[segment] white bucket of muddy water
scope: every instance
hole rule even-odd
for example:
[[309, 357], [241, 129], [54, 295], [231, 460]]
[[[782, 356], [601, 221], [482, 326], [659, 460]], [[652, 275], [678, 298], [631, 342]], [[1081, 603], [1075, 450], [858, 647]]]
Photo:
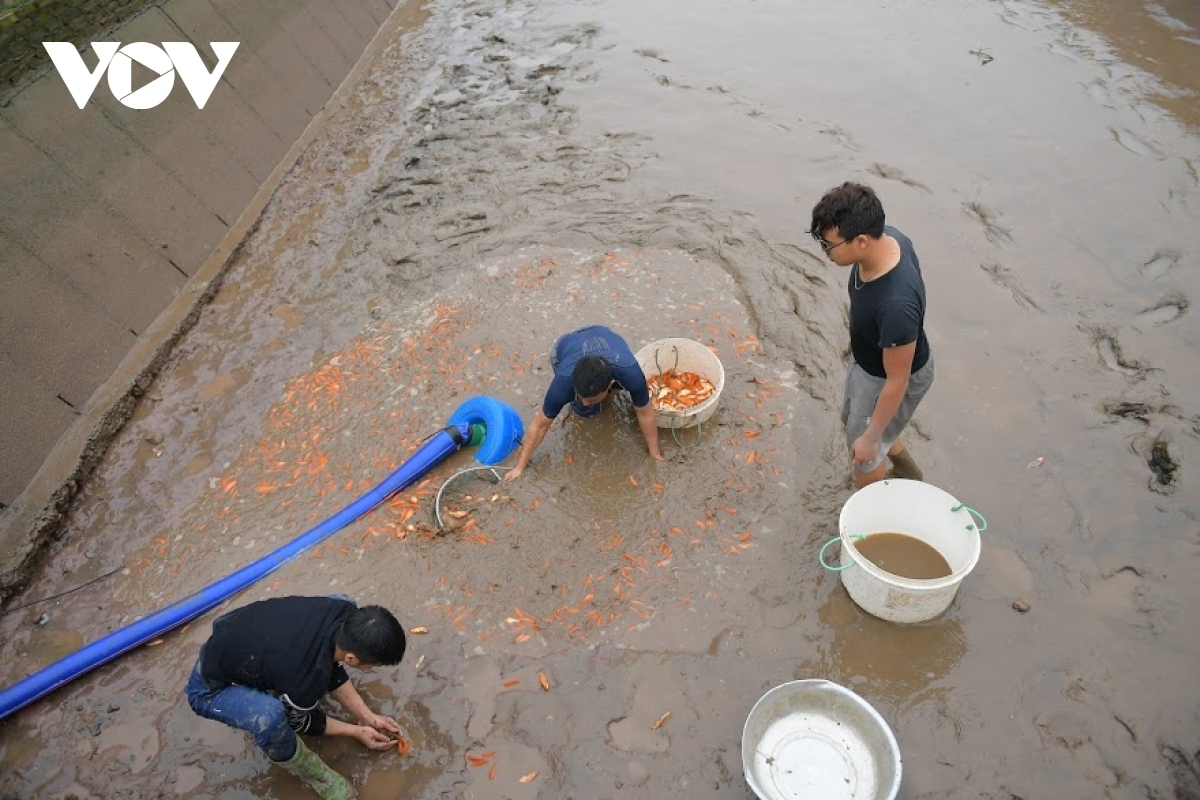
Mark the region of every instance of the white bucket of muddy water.
[[[822, 545], [818, 558], [824, 568], [839, 573], [849, 595], [862, 609], [879, 618], [900, 623], [915, 623], [935, 619], [950, 606], [962, 581], [974, 568], [981, 554], [981, 533], [988, 526], [982, 515], [939, 488], [923, 482], [889, 478], [856, 491], [843, 506], [839, 521], [840, 535]], [[886, 552], [875, 545], [900, 545], [896, 563], [904, 562], [905, 548], [917, 559], [916, 569], [895, 567], [896, 571], [916, 575], [933, 560], [942, 565], [940, 578], [909, 577], [884, 569], [877, 562], [887, 564], [879, 554]], [[841, 545], [840, 567], [831, 566], [826, 559], [826, 549], [839, 541]]]
[[[716, 412], [719, 399], [725, 380], [723, 365], [718, 357], [706, 346], [698, 341], [682, 338], [667, 338], [652, 342], [641, 348], [634, 356], [649, 381], [653, 376], [673, 373], [692, 373], [705, 379], [713, 385], [714, 391], [707, 399], [684, 411], [674, 411], [655, 407], [657, 427], [679, 430], [696, 426], [709, 420]], [[653, 395], [650, 404], [655, 405]]]

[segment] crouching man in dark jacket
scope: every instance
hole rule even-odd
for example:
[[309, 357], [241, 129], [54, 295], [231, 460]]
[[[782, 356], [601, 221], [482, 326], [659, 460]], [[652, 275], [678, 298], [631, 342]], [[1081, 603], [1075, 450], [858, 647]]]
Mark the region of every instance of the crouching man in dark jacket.
[[[380, 750], [395, 746], [402, 730], [395, 720], [371, 711], [350, 681], [345, 666], [365, 671], [377, 666], [399, 664], [406, 649], [404, 629], [388, 610], [379, 606], [357, 607], [351, 600], [332, 597], [282, 597], [255, 602], [215, 619], [211, 638], [204, 644], [185, 691], [190, 705], [197, 714], [248, 732], [271, 760], [301, 778], [324, 800], [346, 800], [356, 795], [351, 783], [307, 748], [297, 734], [353, 737], [370, 749]], [[328, 717], [316, 705], [328, 693], [357, 719], [357, 725]]]

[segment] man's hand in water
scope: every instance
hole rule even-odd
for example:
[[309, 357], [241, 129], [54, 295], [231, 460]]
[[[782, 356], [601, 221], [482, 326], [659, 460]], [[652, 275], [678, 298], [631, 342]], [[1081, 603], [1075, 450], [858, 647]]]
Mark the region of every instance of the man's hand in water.
[[370, 712], [359, 719], [362, 724], [373, 728], [386, 734], [392, 734], [391, 738], [393, 739], [402, 732], [398, 723], [392, 718], [372, 712]]
[[534, 453], [543, 440], [554, 420], [547, 417], [539, 410], [526, 431], [517, 458], [517, 463], [504, 477], [504, 481], [514, 481], [520, 477], [529, 463]]
[[357, 729], [355, 736], [363, 745], [372, 750], [381, 750], [390, 748], [396, 746], [397, 738], [381, 731], [369, 725], [359, 725]]

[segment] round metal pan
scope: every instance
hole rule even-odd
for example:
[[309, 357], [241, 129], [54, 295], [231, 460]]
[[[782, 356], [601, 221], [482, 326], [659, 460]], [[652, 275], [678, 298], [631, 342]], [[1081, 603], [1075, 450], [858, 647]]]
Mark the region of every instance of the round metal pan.
[[892, 731], [874, 708], [854, 692], [827, 680], [795, 680], [772, 689], [756, 703], [745, 724], [742, 743], [743, 766], [748, 784], [761, 800], [894, 800], [902, 780], [900, 751]]

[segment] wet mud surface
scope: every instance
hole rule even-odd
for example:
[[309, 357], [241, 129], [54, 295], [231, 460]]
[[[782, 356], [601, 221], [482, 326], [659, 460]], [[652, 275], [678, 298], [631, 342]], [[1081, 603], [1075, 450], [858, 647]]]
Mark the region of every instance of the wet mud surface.
[[[557, 423], [519, 483], [459, 478], [443, 497], [448, 531], [432, 518], [436, 489], [471, 459], [458, 454], [413, 488], [230, 602], [288, 593], [344, 593], [392, 607], [414, 634], [403, 666], [359, 678], [367, 701], [402, 721], [415, 745], [406, 758], [331, 739], [315, 746], [369, 797], [752, 797], [741, 776], [741, 725], [758, 696], [791, 678], [826, 677], [862, 693], [892, 725], [905, 756], [904, 797], [1200, 797], [1197, 600], [1199, 386], [1195, 371], [1200, 144], [1186, 59], [1140, 64], [1120, 33], [1141, 24], [1172, 54], [1200, 34], [1171, 3], [1127, 11], [1122, 25], [1089, 24], [1085, 3], [822, 7], [766, 3], [677, 7], [602, 0], [570, 6], [449, 2], [401, 10], [374, 63], [282, 186], [223, 287], [114, 445], [37, 578], [10, 608], [120, 570], [77, 593], [0, 617], [5, 684], [224, 575], [321, 521], [384, 477], [465, 398], [486, 392], [532, 416], [548, 379], [546, 350], [563, 331], [605, 321], [637, 346], [664, 336], [691, 336], [717, 349], [727, 372], [720, 410], [699, 441], [663, 432], [666, 464], [648, 459], [627, 405], [614, 401], [597, 420]], [[915, 420], [909, 443], [928, 480], [988, 515], [983, 554], [947, 614], [932, 623], [901, 628], [865, 615], [815, 559], [850, 491], [838, 419], [845, 338], [845, 280], [805, 235], [810, 207], [824, 190], [847, 178], [871, 182], [919, 251], [929, 291], [928, 329], [940, 375]], [[213, 614], [76, 682], [0, 724], [0, 795], [20, 797], [295, 797], [303, 791], [236, 731], [194, 717], [180, 693]]]

